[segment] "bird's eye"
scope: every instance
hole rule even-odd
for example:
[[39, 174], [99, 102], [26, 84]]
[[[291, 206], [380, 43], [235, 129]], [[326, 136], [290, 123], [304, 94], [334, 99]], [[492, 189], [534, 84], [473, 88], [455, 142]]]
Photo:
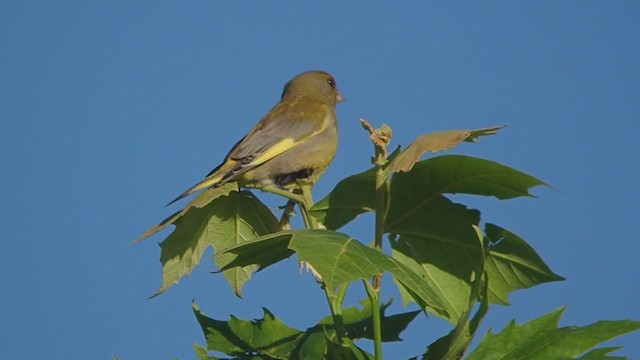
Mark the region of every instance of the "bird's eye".
[[327, 79], [327, 83], [332, 87], [335, 87], [335, 81], [332, 79]]

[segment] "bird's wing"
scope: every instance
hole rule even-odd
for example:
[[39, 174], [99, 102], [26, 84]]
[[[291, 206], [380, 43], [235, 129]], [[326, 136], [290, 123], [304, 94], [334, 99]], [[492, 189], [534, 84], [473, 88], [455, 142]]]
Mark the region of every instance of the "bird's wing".
[[280, 103], [261, 120], [256, 127], [231, 150], [227, 157], [237, 162], [232, 171], [234, 175], [240, 174], [273, 158], [293, 148], [326, 129], [329, 124], [326, 120], [328, 109], [327, 105], [317, 102], [309, 102], [304, 104], [305, 111], [299, 111], [300, 104]]
[[329, 111], [328, 105], [315, 101], [306, 101], [299, 98], [296, 102], [290, 103], [281, 102], [277, 105], [255, 126], [253, 130], [237, 143], [226, 156], [224, 162], [210, 172], [204, 180], [190, 188], [168, 204], [169, 205], [197, 191], [216, 184], [220, 185], [232, 180], [238, 176], [275, 157], [299, 145], [307, 139], [324, 131], [329, 125], [327, 118]]

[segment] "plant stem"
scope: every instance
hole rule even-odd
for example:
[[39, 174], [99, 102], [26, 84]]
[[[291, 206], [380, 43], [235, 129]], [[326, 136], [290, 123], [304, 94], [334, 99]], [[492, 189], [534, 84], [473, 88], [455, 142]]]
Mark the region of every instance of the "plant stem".
[[[334, 296], [326, 287], [326, 283], [322, 282], [322, 288], [325, 293], [331, 312], [334, 324], [338, 342], [340, 342], [345, 335], [344, 325], [341, 311], [342, 309], [342, 301], [344, 297], [344, 293], [346, 292], [346, 286], [343, 286], [345, 291], [340, 290], [338, 296]], [[316, 219], [309, 215], [308, 211], [314, 205], [310, 184], [300, 184], [300, 186], [302, 201], [299, 205], [305, 224], [308, 229], [318, 229], [319, 227]]]
[[[341, 343], [343, 338], [345, 337], [345, 332], [343, 319], [342, 314], [342, 303], [344, 295], [341, 297], [340, 295], [334, 296], [326, 290], [326, 286], [323, 282], [323, 290], [325, 290], [325, 294], [330, 307], [332, 318], [334, 324], [338, 342]], [[346, 291], [347, 286], [343, 285], [339, 292], [343, 289]]]
[[265, 186], [261, 188], [260, 189], [260, 190], [278, 195], [294, 201], [299, 204], [301, 204], [304, 200], [302, 196], [298, 194], [296, 194], [290, 191], [274, 186]]
[[305, 222], [308, 228], [313, 229], [319, 229], [318, 224], [315, 218], [311, 217], [308, 213], [309, 209], [313, 206], [314, 202], [312, 196], [311, 185], [307, 184], [300, 184], [300, 189], [302, 193], [302, 203], [300, 203], [301, 212], [304, 218], [306, 218]]
[[[384, 125], [379, 129], [374, 129], [365, 119], [360, 119], [362, 126], [370, 133], [370, 137], [373, 143], [375, 151], [373, 162], [376, 168], [375, 185], [375, 222], [374, 247], [376, 250], [382, 252], [382, 243], [384, 232], [384, 226], [387, 209], [387, 197], [389, 184], [387, 180], [389, 173], [384, 167], [387, 162], [387, 146], [390, 142], [392, 131], [388, 126]], [[371, 279], [371, 283], [365, 280], [365, 287], [371, 304], [373, 325], [375, 356], [376, 360], [382, 360], [382, 347], [380, 303], [381, 279], [381, 275], [376, 275]]]
[[[382, 253], [382, 243], [384, 231], [384, 224], [386, 209], [386, 178], [383, 173], [382, 162], [375, 161], [377, 169], [376, 173], [375, 204], [375, 223], [374, 248]], [[374, 352], [376, 360], [382, 360], [382, 344], [380, 310], [380, 300], [379, 296], [381, 288], [381, 275], [375, 275], [372, 280], [372, 284], [365, 280], [364, 281], [367, 293], [371, 303], [374, 335]], [[375, 157], [378, 161], [378, 156]]]
[[[380, 165], [376, 171], [375, 188], [375, 223], [374, 246], [375, 249], [382, 252], [382, 244], [384, 232], [384, 226], [386, 211], [386, 198], [387, 194], [386, 189], [387, 184], [382, 167]], [[380, 275], [375, 275], [373, 285], [375, 289], [380, 289]]]
[[367, 294], [372, 305], [376, 303], [376, 307], [372, 307], [372, 317], [374, 333], [374, 352], [376, 360], [382, 360], [382, 347], [381, 324], [381, 314], [379, 303], [380, 303], [379, 294], [379, 289], [375, 289], [366, 279], [362, 281], [364, 282]]
[[[297, 194], [274, 186], [267, 186], [262, 188], [263, 191], [270, 192], [284, 197], [292, 201], [298, 203], [306, 229], [319, 229], [316, 219], [309, 215], [309, 209], [314, 205], [310, 184], [305, 184], [301, 183], [299, 186], [301, 194]], [[337, 296], [333, 295], [331, 291], [327, 289], [326, 284], [323, 280], [319, 280], [330, 308], [331, 314], [334, 324], [338, 342], [340, 342], [345, 335], [344, 325], [341, 311], [344, 297], [346, 293], [346, 284], [339, 289]]]

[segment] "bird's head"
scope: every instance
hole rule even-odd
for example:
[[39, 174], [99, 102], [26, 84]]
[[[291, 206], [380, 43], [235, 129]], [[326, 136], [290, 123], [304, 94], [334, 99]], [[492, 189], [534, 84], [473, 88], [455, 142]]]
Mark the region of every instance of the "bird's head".
[[335, 80], [333, 76], [327, 72], [314, 70], [305, 72], [298, 75], [289, 81], [285, 86], [282, 94], [282, 98], [289, 96], [306, 96], [325, 101], [333, 105], [337, 103], [345, 100], [337, 88]]

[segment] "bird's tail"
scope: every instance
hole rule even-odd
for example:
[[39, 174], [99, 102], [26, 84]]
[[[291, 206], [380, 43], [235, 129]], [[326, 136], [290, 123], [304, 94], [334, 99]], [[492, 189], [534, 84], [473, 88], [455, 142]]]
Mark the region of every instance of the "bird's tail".
[[217, 184], [221, 181], [222, 176], [214, 174], [208, 177], [201, 182], [188, 189], [166, 205], [168, 206], [183, 198], [192, 194], [193, 193]]

